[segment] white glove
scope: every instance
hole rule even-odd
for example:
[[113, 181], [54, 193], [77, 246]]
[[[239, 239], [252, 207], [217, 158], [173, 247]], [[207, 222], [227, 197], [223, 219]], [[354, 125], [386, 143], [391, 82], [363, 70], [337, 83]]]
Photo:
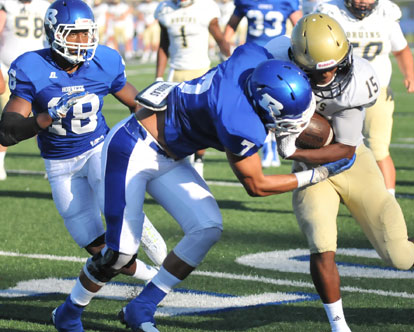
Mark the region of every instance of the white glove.
[[71, 107], [77, 103], [79, 99], [83, 98], [87, 93], [88, 92], [82, 91], [80, 92], [69, 92], [63, 95], [62, 96], [59, 100], [56, 105], [49, 108], [48, 107], [48, 112], [51, 117], [52, 117], [53, 121], [59, 120], [61, 118], [65, 118], [67, 113], [70, 109]]
[[278, 150], [278, 154], [284, 159], [288, 158], [289, 157], [294, 154], [297, 149], [295, 142], [300, 133], [296, 133], [298, 134], [276, 135], [277, 146]]

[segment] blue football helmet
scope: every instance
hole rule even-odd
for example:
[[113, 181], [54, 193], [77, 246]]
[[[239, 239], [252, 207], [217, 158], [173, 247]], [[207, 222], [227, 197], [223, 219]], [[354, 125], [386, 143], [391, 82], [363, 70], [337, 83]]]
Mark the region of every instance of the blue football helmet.
[[[94, 16], [92, 10], [86, 3], [81, 0], [57, 0], [51, 4], [46, 13], [44, 23], [45, 30], [47, 39], [52, 49], [64, 58], [69, 62], [75, 64], [86, 61], [91, 60], [94, 56], [99, 41], [97, 25], [94, 21]], [[73, 30], [77, 31], [82, 30], [88, 31], [88, 43], [67, 42], [66, 38]]]
[[272, 59], [264, 61], [256, 67], [248, 79], [246, 85], [247, 95], [251, 101], [255, 110], [261, 118], [267, 129], [280, 135], [300, 133], [308, 125], [316, 107], [315, 99], [308, 79], [305, 73], [294, 64], [290, 62]]

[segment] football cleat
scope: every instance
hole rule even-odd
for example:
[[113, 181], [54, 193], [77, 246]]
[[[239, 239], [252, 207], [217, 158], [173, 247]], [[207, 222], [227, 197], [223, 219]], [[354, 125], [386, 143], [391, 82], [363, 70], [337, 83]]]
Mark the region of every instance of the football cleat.
[[59, 332], [84, 332], [84, 330], [81, 321], [81, 314], [84, 308], [76, 305], [70, 300], [70, 296], [68, 296], [65, 302], [61, 305], [53, 310], [51, 316], [51, 322]]
[[[132, 328], [132, 331], [135, 332], [158, 332], [160, 331], [156, 328], [154, 323], [152, 322], [145, 322], [141, 324], [140, 324], [139, 328]], [[130, 327], [126, 321], [125, 318], [125, 313], [126, 307], [124, 307], [118, 314], [118, 318], [122, 324], [123, 324], [128, 328]]]

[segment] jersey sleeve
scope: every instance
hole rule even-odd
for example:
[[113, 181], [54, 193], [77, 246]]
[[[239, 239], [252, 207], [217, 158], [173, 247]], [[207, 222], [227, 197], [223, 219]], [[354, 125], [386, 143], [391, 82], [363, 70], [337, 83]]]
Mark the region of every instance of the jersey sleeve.
[[[206, 9], [208, 10], [209, 16], [208, 14], [209, 19], [209, 23], [212, 19], [217, 18], [217, 19], [221, 17], [221, 14], [220, 9], [218, 5], [215, 1], [208, 1]], [[203, 1], [207, 1], [208, 0], [203, 0]]]
[[9, 78], [9, 88], [12, 94], [24, 99], [32, 103], [35, 97], [36, 91], [36, 87], [33, 81], [33, 79], [28, 76], [27, 73], [33, 73], [33, 70], [30, 70], [30, 67], [25, 66], [26, 62], [23, 57], [19, 57], [12, 63], [10, 68], [8, 72]]
[[391, 51], [396, 52], [400, 51], [406, 47], [408, 43], [403, 33], [400, 25], [398, 22], [394, 22], [391, 26], [390, 40], [391, 42]]
[[118, 69], [116, 73], [115, 72], [115, 77], [111, 84], [110, 93], [113, 94], [119, 91], [125, 86], [126, 82], [126, 78], [125, 65], [124, 61], [121, 56], [117, 52], [118, 56], [114, 58], [118, 59], [116, 64]]
[[364, 109], [356, 108], [351, 108], [336, 113], [332, 120], [332, 126], [334, 133], [336, 142], [352, 146], [356, 146], [360, 143], [365, 113]]

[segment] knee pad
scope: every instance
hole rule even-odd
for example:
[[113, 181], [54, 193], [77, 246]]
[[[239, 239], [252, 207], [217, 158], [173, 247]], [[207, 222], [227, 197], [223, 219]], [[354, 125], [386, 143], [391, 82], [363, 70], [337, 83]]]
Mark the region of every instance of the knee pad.
[[105, 283], [109, 281], [114, 277], [119, 274], [122, 268], [131, 266], [134, 262], [136, 258], [136, 255], [129, 255], [120, 253], [109, 248], [105, 247], [102, 251], [87, 260], [87, 262], [84, 268], [84, 271], [88, 278], [98, 284]]
[[186, 234], [173, 250], [176, 255], [182, 260], [191, 266], [195, 267], [199, 265], [207, 253], [210, 249], [220, 238], [222, 233], [222, 229], [215, 227], [211, 227]]

